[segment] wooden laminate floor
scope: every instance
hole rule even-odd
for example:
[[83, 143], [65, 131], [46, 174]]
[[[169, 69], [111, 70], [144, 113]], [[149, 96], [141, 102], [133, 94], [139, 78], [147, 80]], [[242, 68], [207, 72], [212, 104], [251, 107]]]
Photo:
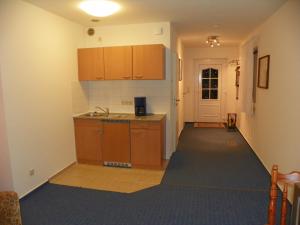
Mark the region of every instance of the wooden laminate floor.
[[154, 186], [160, 184], [165, 171], [165, 169], [161, 170], [151, 170], [128, 168], [123, 168], [107, 167], [99, 165], [74, 164], [60, 173], [49, 180], [50, 183], [71, 186], [87, 188], [101, 190], [118, 192], [125, 193], [130, 193], [134, 192]]

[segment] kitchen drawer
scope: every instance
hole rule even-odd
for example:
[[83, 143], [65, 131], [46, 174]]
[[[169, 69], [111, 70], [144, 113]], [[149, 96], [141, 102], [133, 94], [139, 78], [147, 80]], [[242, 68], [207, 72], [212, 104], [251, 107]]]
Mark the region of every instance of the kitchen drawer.
[[161, 128], [161, 122], [153, 122], [145, 121], [147, 122], [143, 121], [132, 121], [131, 124], [131, 129], [143, 129], [156, 130], [160, 130]]

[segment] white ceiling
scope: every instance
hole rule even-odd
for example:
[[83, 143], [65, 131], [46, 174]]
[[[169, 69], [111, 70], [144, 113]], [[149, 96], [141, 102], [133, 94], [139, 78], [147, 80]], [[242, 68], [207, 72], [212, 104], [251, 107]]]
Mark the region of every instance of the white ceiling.
[[286, 0], [114, 0], [122, 5], [122, 10], [114, 15], [104, 18], [100, 18], [100, 22], [97, 23], [91, 22], [92, 17], [81, 11], [78, 7], [80, 0], [24, 0], [80, 24], [88, 26], [115, 25], [154, 22], [169, 21], [173, 23], [177, 31], [185, 46], [189, 47], [202, 46], [208, 35], [219, 35], [224, 46], [236, 45], [241, 42], [244, 38], [267, 18], [275, 12]]

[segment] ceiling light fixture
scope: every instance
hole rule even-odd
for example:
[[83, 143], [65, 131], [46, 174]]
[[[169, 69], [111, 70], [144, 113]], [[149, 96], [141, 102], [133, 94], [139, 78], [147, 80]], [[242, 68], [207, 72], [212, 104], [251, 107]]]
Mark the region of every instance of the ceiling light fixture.
[[105, 17], [111, 15], [120, 10], [120, 5], [112, 1], [104, 0], [87, 0], [85, 1], [84, 1], [79, 4], [79, 8], [81, 9], [88, 14], [97, 17]]
[[213, 47], [218, 46], [220, 46], [221, 45], [219, 40], [219, 36], [209, 36], [206, 41], [206, 42], [209, 46], [213, 48]]

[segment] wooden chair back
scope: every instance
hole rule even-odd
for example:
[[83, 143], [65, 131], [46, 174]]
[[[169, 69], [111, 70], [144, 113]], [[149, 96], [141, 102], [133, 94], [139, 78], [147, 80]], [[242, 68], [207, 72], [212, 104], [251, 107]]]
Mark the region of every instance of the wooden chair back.
[[300, 182], [300, 172], [295, 171], [287, 174], [283, 174], [278, 172], [278, 167], [277, 165], [273, 165], [272, 169], [271, 180], [270, 195], [270, 199], [268, 211], [268, 224], [266, 225], [275, 225], [276, 223], [276, 205], [278, 194], [277, 182], [283, 184], [283, 192], [281, 209], [280, 224], [281, 225], [286, 225], [287, 209], [287, 207], [288, 185], [292, 185], [298, 182]]

